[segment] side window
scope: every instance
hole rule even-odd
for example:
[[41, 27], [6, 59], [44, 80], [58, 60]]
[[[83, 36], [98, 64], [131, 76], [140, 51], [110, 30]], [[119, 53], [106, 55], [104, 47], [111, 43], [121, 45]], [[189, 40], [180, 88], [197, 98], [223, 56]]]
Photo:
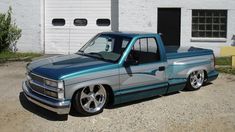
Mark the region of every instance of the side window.
[[136, 60], [141, 64], [155, 62], [159, 60], [160, 60], [160, 55], [158, 51], [158, 48], [157, 43], [155, 39], [156, 38], [140, 38], [142, 39], [138, 39], [132, 48], [132, 49], [128, 57], [128, 59], [132, 59]]
[[148, 47], [147, 51], [151, 53], [154, 53], [158, 54], [158, 49], [156, 40], [153, 38], [148, 38]]
[[132, 51], [141, 51], [141, 40], [139, 38], [135, 43], [133, 47], [132, 46]]
[[65, 24], [65, 19], [61, 18], [56, 18], [52, 20], [52, 25], [55, 26], [64, 26]]
[[122, 42], [122, 48], [126, 48], [129, 43], [130, 40], [128, 39], [123, 39]]

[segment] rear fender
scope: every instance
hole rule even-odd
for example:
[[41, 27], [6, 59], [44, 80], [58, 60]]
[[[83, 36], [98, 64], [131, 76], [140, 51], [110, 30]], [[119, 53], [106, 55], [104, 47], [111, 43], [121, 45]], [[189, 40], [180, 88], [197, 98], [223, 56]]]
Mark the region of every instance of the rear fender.
[[187, 79], [192, 72], [202, 70], [207, 72], [208, 70], [209, 69], [205, 66], [196, 66], [198, 67], [194, 67], [190, 69], [189, 70], [186, 75], [186, 77]]

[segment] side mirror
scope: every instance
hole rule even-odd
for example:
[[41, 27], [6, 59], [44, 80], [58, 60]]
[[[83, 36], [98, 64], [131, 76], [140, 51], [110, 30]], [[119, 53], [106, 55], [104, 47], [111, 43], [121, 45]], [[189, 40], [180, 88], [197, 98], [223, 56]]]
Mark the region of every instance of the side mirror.
[[140, 63], [136, 60], [132, 59], [133, 60], [129, 60], [125, 61], [124, 66], [127, 67], [133, 65], [138, 65]]

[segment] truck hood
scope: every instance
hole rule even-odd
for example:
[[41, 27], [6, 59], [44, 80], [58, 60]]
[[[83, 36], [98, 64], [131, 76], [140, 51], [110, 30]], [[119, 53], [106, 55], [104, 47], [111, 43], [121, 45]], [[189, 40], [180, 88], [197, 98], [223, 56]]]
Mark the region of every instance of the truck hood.
[[85, 71], [92, 71], [92, 69], [97, 68], [95, 69], [99, 68], [106, 67], [110, 65], [113, 65], [113, 63], [108, 62], [89, 57], [76, 54], [71, 54], [73, 55], [61, 55], [43, 59], [37, 60], [32, 62], [27, 66], [27, 70], [31, 71], [31, 72], [41, 76], [46, 77], [51, 79], [60, 80], [62, 76], [63, 77], [67, 75], [68, 75]]

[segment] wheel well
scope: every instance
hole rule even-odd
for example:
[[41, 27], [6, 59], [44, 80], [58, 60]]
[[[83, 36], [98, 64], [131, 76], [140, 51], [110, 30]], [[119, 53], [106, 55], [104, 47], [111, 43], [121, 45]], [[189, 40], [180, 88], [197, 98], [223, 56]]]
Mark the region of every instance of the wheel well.
[[[113, 91], [111, 87], [112, 86], [110, 86], [106, 84], [100, 84], [104, 86], [108, 94], [108, 101], [106, 105], [109, 106], [111, 106], [114, 102], [114, 96]], [[81, 88], [80, 88], [73, 93], [72, 99], [72, 103], [74, 103], [73, 100], [74, 102], [74, 98], [77, 92], [83, 88], [85, 88], [83, 87]]]
[[104, 84], [102, 84], [105, 88], [108, 94], [108, 101], [106, 105], [106, 106], [110, 107], [109, 106], [113, 105], [114, 101], [114, 96], [113, 91], [110, 85]]
[[204, 70], [203, 69], [205, 76], [204, 82], [206, 82], [208, 78], [207, 72], [208, 71]]
[[[205, 75], [205, 80], [206, 78], [205, 82], [206, 81], [208, 77], [207, 72], [206, 70], [203, 70]], [[192, 72], [190, 72], [190, 75], [189, 73], [187, 78], [189, 78], [189, 77]]]

